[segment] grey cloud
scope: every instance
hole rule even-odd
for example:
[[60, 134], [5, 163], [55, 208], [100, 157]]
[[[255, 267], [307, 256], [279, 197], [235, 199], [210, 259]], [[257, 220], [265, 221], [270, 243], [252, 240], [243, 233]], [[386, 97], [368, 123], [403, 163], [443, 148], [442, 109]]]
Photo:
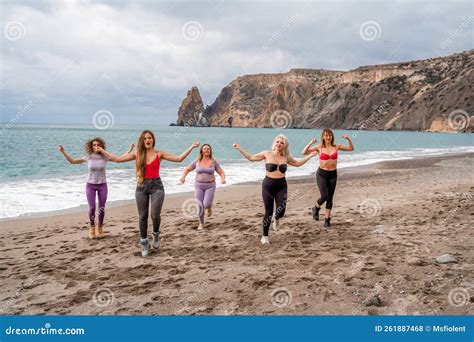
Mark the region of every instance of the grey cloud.
[[[212, 102], [222, 87], [237, 76], [252, 73], [282, 72], [299, 67], [347, 70], [358, 66], [434, 57], [472, 48], [472, 23], [462, 30], [458, 29], [463, 21], [473, 15], [470, 1], [443, 2], [439, 1], [359, 2], [342, 1], [334, 2], [235, 2], [215, 1], [199, 2], [107, 1], [79, 0], [75, 2], [40, 1], [2, 3], [2, 27], [15, 20], [22, 22], [26, 31], [23, 38], [12, 42], [3, 35], [0, 50], [2, 57], [2, 92], [1, 121], [7, 121], [15, 115], [18, 107], [39, 96], [44, 100], [21, 118], [23, 122], [88, 122], [95, 110], [110, 109], [123, 124], [136, 122], [137, 117], [163, 124], [174, 121], [181, 100], [191, 86], [198, 85], [205, 103]], [[372, 41], [364, 41], [359, 34], [360, 25], [368, 21], [376, 21], [380, 27], [380, 37]], [[196, 21], [203, 29], [196, 41], [183, 36], [183, 23]], [[442, 45], [454, 32], [458, 32], [454, 40]]]

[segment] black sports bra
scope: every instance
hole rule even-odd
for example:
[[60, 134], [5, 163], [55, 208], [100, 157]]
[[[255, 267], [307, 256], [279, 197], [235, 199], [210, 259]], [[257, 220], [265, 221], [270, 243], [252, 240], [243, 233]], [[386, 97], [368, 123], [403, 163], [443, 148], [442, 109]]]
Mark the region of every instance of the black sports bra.
[[278, 169], [281, 173], [285, 173], [287, 169], [287, 164], [281, 164], [279, 165], [271, 163], [266, 163], [265, 166], [267, 171], [269, 172], [273, 172], [277, 170]]

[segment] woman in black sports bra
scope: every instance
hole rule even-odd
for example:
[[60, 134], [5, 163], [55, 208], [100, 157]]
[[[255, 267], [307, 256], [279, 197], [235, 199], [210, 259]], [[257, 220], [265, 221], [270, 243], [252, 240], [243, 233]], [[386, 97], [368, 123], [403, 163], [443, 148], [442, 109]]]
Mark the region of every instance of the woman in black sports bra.
[[266, 176], [262, 183], [262, 194], [265, 210], [263, 221], [263, 235], [261, 239], [261, 244], [269, 244], [268, 233], [274, 210], [274, 202], [276, 206], [275, 215], [273, 223], [273, 228], [276, 232], [279, 226], [279, 219], [283, 217], [286, 209], [287, 191], [287, 183], [285, 178], [285, 174], [287, 170], [287, 165], [298, 167], [302, 166], [311, 158], [318, 153], [313, 153], [306, 157], [301, 159], [296, 159], [290, 156], [288, 139], [284, 135], [280, 134], [274, 138], [271, 151], [265, 151], [252, 155], [246, 151], [237, 144], [233, 144], [233, 147], [239, 151], [248, 161], [258, 161], [265, 160]]

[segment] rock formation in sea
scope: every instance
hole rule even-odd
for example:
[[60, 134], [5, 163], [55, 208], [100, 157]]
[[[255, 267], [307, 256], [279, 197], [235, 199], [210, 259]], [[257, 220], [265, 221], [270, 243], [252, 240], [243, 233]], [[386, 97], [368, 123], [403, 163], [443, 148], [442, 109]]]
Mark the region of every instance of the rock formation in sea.
[[318, 128], [384, 130], [404, 130], [472, 132], [474, 128], [473, 110], [474, 106], [473, 86], [474, 82], [474, 50], [432, 59], [380, 65], [366, 66], [348, 71], [336, 71], [313, 69], [293, 69], [286, 73], [247, 75], [239, 77], [223, 88], [213, 104], [205, 108], [197, 87], [193, 87], [188, 93], [179, 110], [177, 124], [193, 126], [302, 128]]

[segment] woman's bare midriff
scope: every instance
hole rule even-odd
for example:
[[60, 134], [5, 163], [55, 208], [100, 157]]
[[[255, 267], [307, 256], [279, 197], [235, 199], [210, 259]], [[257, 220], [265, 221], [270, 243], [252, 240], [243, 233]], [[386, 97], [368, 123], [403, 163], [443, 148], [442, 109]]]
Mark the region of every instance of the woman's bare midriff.
[[337, 166], [337, 161], [335, 160], [324, 160], [326, 161], [320, 160], [320, 165], [319, 167], [324, 170], [328, 171], [332, 171], [336, 170]]
[[270, 172], [266, 171], [266, 175], [269, 179], [270, 178], [276, 179], [285, 178], [285, 174], [282, 174], [282, 173], [278, 171]]

